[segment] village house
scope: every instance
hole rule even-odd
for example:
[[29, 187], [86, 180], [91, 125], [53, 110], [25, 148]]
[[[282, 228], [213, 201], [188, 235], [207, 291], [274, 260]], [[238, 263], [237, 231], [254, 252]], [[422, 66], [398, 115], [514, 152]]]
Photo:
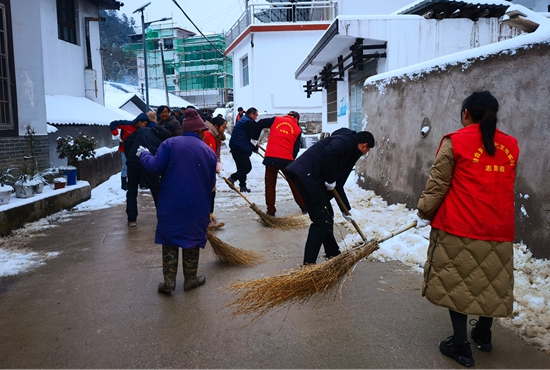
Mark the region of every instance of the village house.
[[20, 163], [26, 153], [26, 141], [24, 137], [27, 126], [33, 127], [39, 141], [35, 144], [35, 157], [41, 167], [66, 164], [66, 160], [60, 160], [55, 150], [55, 141], [59, 135], [76, 135], [79, 129], [96, 138], [99, 146], [112, 146], [112, 137], [107, 127], [111, 120], [124, 119], [128, 116], [106, 108], [104, 104], [102, 69], [99, 48], [99, 9], [119, 9], [123, 4], [115, 0], [0, 0], [1, 34], [3, 38], [0, 53], [5, 56], [0, 78], [3, 85], [3, 97], [0, 101], [0, 147], [3, 155], [0, 161], [0, 168]]

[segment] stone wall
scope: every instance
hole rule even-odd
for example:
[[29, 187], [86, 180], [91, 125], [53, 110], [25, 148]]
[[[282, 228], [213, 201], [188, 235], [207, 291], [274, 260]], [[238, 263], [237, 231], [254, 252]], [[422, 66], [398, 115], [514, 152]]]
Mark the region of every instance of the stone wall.
[[[419, 196], [423, 190], [440, 141], [443, 135], [461, 128], [460, 111], [462, 100], [475, 91], [488, 90], [497, 98], [500, 104], [498, 128], [518, 139], [521, 152], [519, 159], [516, 186], [516, 241], [525, 243], [537, 258], [550, 258], [550, 203], [550, 153], [548, 145], [550, 134], [549, 114], [550, 90], [550, 45], [538, 44], [530, 48], [517, 50], [513, 53], [504, 53], [449, 67], [444, 70], [435, 70], [412, 79], [406, 77], [393, 80], [380, 88], [370, 83], [365, 88], [363, 98], [363, 120], [367, 122], [366, 129], [374, 134], [377, 143], [366, 159], [358, 162], [357, 171], [361, 176], [360, 186], [371, 189], [391, 203], [405, 203], [410, 209], [416, 209]], [[421, 127], [427, 123], [431, 128], [429, 134], [423, 138], [420, 134]]]
[[88, 181], [90, 185], [91, 189], [108, 180], [114, 174], [121, 172], [122, 162], [120, 151], [110, 152], [99, 157], [75, 163], [74, 165], [77, 169], [78, 179], [81, 180]]

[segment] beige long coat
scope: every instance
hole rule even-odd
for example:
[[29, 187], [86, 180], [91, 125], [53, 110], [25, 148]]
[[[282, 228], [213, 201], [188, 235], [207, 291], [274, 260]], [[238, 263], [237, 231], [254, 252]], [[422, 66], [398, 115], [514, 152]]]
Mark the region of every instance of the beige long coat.
[[[432, 227], [426, 263], [424, 269], [424, 278], [422, 294], [431, 302], [464, 314], [497, 317], [506, 317], [513, 313], [513, 247], [511, 242], [494, 242], [465, 238], [450, 234]], [[418, 205], [419, 217], [432, 221], [451, 184], [455, 161], [453, 155], [451, 139], [447, 137], [444, 141], [432, 167], [425, 189], [420, 198]]]

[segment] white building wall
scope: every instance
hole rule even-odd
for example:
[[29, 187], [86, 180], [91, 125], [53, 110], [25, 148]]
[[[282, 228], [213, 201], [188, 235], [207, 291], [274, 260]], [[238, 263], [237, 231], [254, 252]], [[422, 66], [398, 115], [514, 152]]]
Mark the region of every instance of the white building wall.
[[[251, 35], [247, 36], [231, 53], [233, 61], [234, 80], [233, 78], [235, 108], [242, 106], [245, 110], [251, 107], [255, 107], [261, 115], [285, 114], [290, 110], [295, 110], [301, 113], [322, 113], [322, 97], [315, 93], [308, 100], [303, 87], [304, 83], [295, 79], [294, 72], [324, 31], [280, 31], [278, 32], [257, 32], [252, 35], [254, 47], [251, 46]], [[248, 54], [249, 76], [250, 85], [242, 87], [241, 59]]]
[[[477, 22], [466, 19], [427, 20], [422, 17], [412, 16], [405, 16], [401, 18], [397, 17], [366, 19], [341, 19], [339, 29], [347, 30], [346, 36], [387, 41], [387, 58], [380, 58], [378, 65], [378, 73], [387, 72], [443, 56], [485, 45], [491, 44], [512, 37], [516, 32], [509, 27], [500, 25], [497, 18], [481, 19]], [[323, 115], [323, 131], [332, 132], [339, 127], [349, 127], [349, 108], [347, 114], [339, 116], [337, 123], [329, 123], [326, 119], [326, 111]], [[338, 82], [338, 101], [340, 106], [342, 100], [349, 99], [349, 91], [348, 74], [346, 70], [346, 77], [343, 82]], [[323, 103], [326, 107], [326, 90], [323, 89]]]
[[97, 6], [88, 1], [82, 0], [78, 1], [77, 18], [77, 45], [58, 39], [56, 0], [41, 0], [40, 5], [40, 21], [42, 28], [42, 35], [45, 94], [50, 95], [66, 95], [82, 97], [93, 97], [96, 102], [103, 104], [103, 88], [101, 61], [99, 51], [99, 25], [97, 21], [89, 21], [93, 72], [87, 72], [96, 78], [88, 87], [93, 89], [91, 96], [86, 94], [85, 68], [87, 63], [86, 48], [85, 17], [98, 17], [99, 13]]
[[[31, 126], [38, 135], [47, 135], [45, 98], [44, 93], [44, 77], [42, 65], [43, 59], [41, 29], [41, 18], [40, 4], [44, 1], [38, 0], [27, 0], [25, 1], [11, 1], [11, 8], [15, 71], [17, 94], [17, 110], [19, 125], [19, 136], [25, 135], [26, 131], [25, 126]], [[34, 13], [29, 13], [29, 9], [36, 9]]]

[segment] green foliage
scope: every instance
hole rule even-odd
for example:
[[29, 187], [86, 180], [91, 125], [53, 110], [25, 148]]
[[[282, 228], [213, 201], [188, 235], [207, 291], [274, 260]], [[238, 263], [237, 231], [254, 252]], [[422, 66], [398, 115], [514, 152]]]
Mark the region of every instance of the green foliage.
[[0, 187], [11, 185], [15, 182], [15, 177], [13, 171], [13, 169], [8, 167], [9, 168], [1, 169], [0, 172]]
[[80, 131], [75, 138], [69, 135], [57, 138], [57, 145], [56, 150], [59, 154], [59, 159], [67, 158], [69, 164], [81, 160], [91, 159], [95, 157], [95, 149], [97, 142], [95, 138], [87, 135]]

